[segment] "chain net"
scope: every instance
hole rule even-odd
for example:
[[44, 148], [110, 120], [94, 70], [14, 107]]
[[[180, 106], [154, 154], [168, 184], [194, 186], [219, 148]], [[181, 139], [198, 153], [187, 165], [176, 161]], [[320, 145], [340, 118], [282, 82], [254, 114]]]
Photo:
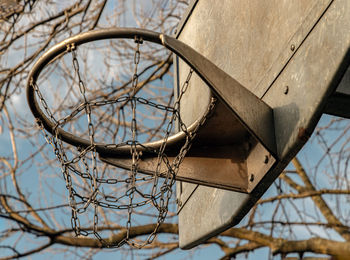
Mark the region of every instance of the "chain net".
[[[70, 113], [61, 118], [57, 118], [51, 110], [36, 82], [31, 83], [41, 106], [47, 116], [55, 126], [52, 134], [45, 130], [42, 122], [37, 121], [44, 134], [46, 141], [52, 146], [56, 157], [60, 164], [68, 193], [71, 210], [71, 226], [76, 236], [85, 236], [94, 235], [100, 242], [102, 247], [119, 247], [125, 244], [139, 248], [151, 243], [155, 238], [158, 229], [167, 216], [169, 203], [172, 194], [176, 175], [183, 160], [190, 148], [200, 126], [204, 124], [214, 106], [215, 99], [213, 100], [195, 129], [190, 132], [187, 125], [183, 122], [180, 113], [180, 102], [187, 89], [194, 70], [190, 69], [186, 79], [182, 85], [177, 98], [173, 101], [173, 105], [156, 103], [149, 99], [138, 96], [139, 88], [139, 64], [141, 56], [140, 45], [144, 42], [141, 38], [135, 37], [135, 47], [133, 60], [134, 72], [130, 82], [131, 87], [129, 92], [116, 98], [106, 98], [102, 100], [93, 100], [86, 95], [88, 87], [81, 75], [81, 70], [77, 55], [77, 48], [73, 45], [67, 46], [67, 52], [71, 53], [73, 67], [77, 86], [79, 92], [81, 103], [72, 108]], [[98, 160], [96, 133], [97, 128], [103, 128], [105, 125], [93, 121], [94, 111], [104, 106], [108, 106], [114, 109], [129, 106], [132, 115], [128, 118], [130, 122], [123, 127], [130, 127], [130, 137], [119, 144], [104, 144], [109, 148], [124, 146], [128, 146], [130, 151], [129, 156], [131, 160], [130, 169], [124, 170], [110, 166]], [[138, 148], [143, 143], [138, 139], [140, 129], [138, 127], [138, 109], [144, 109], [145, 105], [166, 113], [166, 121], [160, 147], [152, 150], [157, 160], [153, 174], [145, 175], [139, 172], [139, 163], [142, 158], [142, 154]], [[59, 129], [63, 129], [69, 123], [81, 124], [83, 113], [85, 118], [89, 143], [88, 147], [77, 147], [67, 144], [60, 139]], [[155, 223], [153, 232], [145, 236], [143, 240], [135, 238], [134, 223], [142, 223], [138, 216], [133, 217], [137, 209], [142, 207], [146, 208]], [[171, 162], [166, 153], [167, 140], [172, 133], [177, 131], [176, 126], [185, 133], [185, 139], [177, 154]], [[126, 218], [123, 225], [118, 225], [104, 221], [103, 226], [99, 222], [105, 213], [102, 209], [114, 210], [117, 215], [121, 210]], [[105, 230], [115, 227], [117, 231], [125, 231], [123, 238], [115, 241], [110, 233], [107, 240]], [[82, 215], [86, 219], [83, 225], [81, 219]], [[121, 175], [115, 172], [122, 171]], [[79, 119], [75, 119], [79, 115]]]

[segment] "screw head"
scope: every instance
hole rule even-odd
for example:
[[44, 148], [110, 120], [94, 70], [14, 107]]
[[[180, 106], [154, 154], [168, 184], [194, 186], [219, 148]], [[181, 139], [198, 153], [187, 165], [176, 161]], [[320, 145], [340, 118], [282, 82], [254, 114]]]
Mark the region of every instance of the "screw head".
[[181, 203], [180, 199], [177, 198], [176, 200], [176, 204], [180, 207], [182, 206], [182, 201]]
[[293, 43], [290, 48], [292, 52], [293, 51], [295, 50], [295, 45]]
[[287, 95], [289, 91], [289, 86], [286, 86], [284, 92], [285, 95]]
[[269, 162], [269, 158], [268, 155], [265, 155], [264, 163], [267, 164]]

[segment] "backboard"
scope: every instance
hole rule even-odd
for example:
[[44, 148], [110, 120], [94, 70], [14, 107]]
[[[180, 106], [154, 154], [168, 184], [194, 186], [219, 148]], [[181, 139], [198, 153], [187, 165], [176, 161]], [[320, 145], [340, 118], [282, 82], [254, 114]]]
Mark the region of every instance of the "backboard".
[[[199, 170], [200, 174], [220, 177], [221, 172], [225, 173], [225, 179], [233, 180], [228, 190], [182, 182], [177, 182], [177, 196], [179, 220], [179, 239], [181, 248], [189, 249], [232, 226], [237, 225], [307, 141], [323, 112], [350, 118], [350, 112], [342, 109], [349, 104], [349, 80], [346, 72], [350, 63], [350, 2], [346, 0], [297, 0], [293, 1], [283, 0], [222, 0], [219, 5], [214, 5], [212, 0], [194, 0], [190, 5], [176, 32], [176, 38], [190, 46], [232, 77], [272, 109], [274, 122], [271, 131], [276, 143], [266, 146], [257, 141], [258, 137], [250, 137], [248, 131], [240, 127], [240, 120], [231, 113], [225, 102], [219, 98], [212, 116], [199, 136], [199, 142], [216, 146], [215, 153], [205, 145], [198, 145], [194, 153], [197, 159], [204, 158], [205, 163]], [[217, 97], [200, 79], [194, 76], [191, 80], [189, 90], [181, 104], [182, 119], [190, 123], [203, 114], [212, 97]], [[180, 59], [175, 58], [175, 93], [179, 93], [180, 87], [186, 79], [189, 69]], [[244, 190], [234, 189], [236, 182], [246, 185]], [[191, 160], [186, 158], [184, 163], [191, 170]], [[246, 155], [242, 159], [236, 154], [237, 150]], [[248, 172], [248, 180], [242, 175], [241, 171]], [[247, 101], [247, 114], [252, 109]], [[343, 108], [339, 106], [338, 100], [342, 100]], [[268, 149], [275, 145], [275, 149]]]

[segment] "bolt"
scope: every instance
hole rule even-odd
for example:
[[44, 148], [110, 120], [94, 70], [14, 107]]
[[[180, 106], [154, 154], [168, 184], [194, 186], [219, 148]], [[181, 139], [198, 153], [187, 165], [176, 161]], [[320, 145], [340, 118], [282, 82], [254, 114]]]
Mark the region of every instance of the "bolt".
[[174, 32], [175, 35], [177, 33], [177, 29], [175, 29]]
[[295, 45], [293, 43], [290, 48], [292, 52], [293, 51], [295, 50]]
[[267, 164], [269, 162], [269, 158], [267, 154], [265, 157], [264, 163]]
[[251, 174], [250, 177], [250, 182], [253, 182], [254, 180], [254, 174]]
[[285, 95], [287, 95], [289, 91], [289, 86], [286, 86], [284, 92]]
[[182, 206], [182, 202], [177, 198], [176, 200], [176, 204], [180, 207]]

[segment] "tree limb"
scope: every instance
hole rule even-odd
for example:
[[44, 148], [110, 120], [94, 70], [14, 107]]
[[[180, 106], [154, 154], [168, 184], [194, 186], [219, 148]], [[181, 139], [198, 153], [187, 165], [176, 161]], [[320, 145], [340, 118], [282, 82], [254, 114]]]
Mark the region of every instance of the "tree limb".
[[[329, 223], [337, 226], [333, 228], [342, 236], [342, 237], [348, 241], [350, 241], [350, 234], [348, 230], [348, 228], [342, 228], [338, 226], [343, 226], [343, 225], [335, 215], [321, 196], [322, 195], [318, 195], [316, 196], [312, 196], [311, 198]], [[315, 188], [309, 179], [305, 171], [300, 162], [297, 158], [293, 158], [292, 162], [297, 171], [297, 172], [303, 181], [305, 185], [305, 189], [310, 192], [315, 192], [316, 190]], [[302, 193], [306, 190], [302, 189], [297, 190]]]

